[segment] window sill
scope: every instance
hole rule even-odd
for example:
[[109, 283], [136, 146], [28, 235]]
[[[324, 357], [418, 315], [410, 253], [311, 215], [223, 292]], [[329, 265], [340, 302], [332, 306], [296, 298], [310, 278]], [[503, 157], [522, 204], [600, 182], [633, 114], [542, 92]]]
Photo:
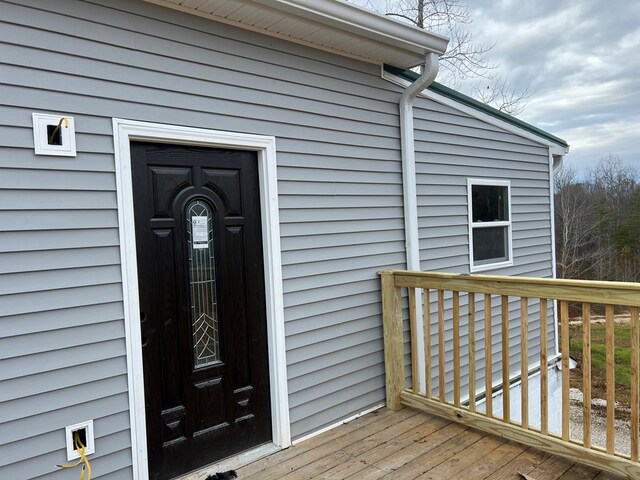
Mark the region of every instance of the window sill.
[[513, 266], [513, 260], [504, 262], [496, 263], [473, 266], [470, 267], [470, 273], [485, 272], [485, 271], [499, 269], [505, 267]]

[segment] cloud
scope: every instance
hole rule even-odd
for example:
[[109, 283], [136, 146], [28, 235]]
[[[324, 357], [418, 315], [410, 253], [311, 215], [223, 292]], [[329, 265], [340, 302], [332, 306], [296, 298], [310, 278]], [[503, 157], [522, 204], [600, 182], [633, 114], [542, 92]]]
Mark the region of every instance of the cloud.
[[[468, 0], [469, 10], [473, 21], [469, 26], [476, 41], [496, 45], [489, 55], [490, 61], [501, 66], [492, 73], [508, 79], [515, 90], [522, 91], [528, 88], [536, 90], [521, 118], [567, 140], [572, 146], [570, 155], [577, 165], [586, 165], [609, 153], [620, 155], [628, 162], [640, 166], [640, 29], [640, 2], [629, 0], [577, 0], [572, 2], [559, 0]], [[475, 81], [459, 83], [454, 86], [470, 95]], [[384, 10], [386, 4], [385, 0], [371, 0]]]
[[576, 127], [572, 127], [561, 132], [564, 135], [572, 138], [572, 148], [577, 150], [594, 149], [599, 149], [609, 151], [617, 150], [628, 138], [636, 138], [635, 144], [638, 145], [640, 138], [640, 116], [629, 120], [624, 120], [612, 122], [596, 123]]
[[473, 2], [473, 33], [478, 40], [496, 42], [496, 47], [491, 54], [500, 67], [496, 73], [507, 76], [516, 90], [533, 87], [536, 91], [522, 116], [523, 120], [530, 122], [567, 140], [572, 146], [570, 155], [577, 165], [586, 165], [609, 153], [618, 154], [631, 163], [640, 164], [640, 43], [640, 2], [585, 0], [570, 3], [545, 0], [530, 2], [478, 0]]

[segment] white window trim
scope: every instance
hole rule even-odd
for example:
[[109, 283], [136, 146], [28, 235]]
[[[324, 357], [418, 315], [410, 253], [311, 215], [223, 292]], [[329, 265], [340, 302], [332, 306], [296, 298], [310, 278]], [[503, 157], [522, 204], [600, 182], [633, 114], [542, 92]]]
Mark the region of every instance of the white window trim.
[[130, 141], [141, 140], [166, 143], [231, 148], [256, 151], [258, 159], [264, 260], [272, 428], [272, 441], [275, 446], [285, 448], [291, 445], [286, 363], [282, 277], [277, 182], [275, 137], [235, 133], [127, 120], [113, 118], [113, 128], [122, 278], [127, 360], [128, 389], [130, 410], [133, 472], [133, 480], [148, 480], [148, 470], [142, 354], [140, 324], [134, 214], [131, 169]]
[[[505, 180], [481, 178], [467, 178], [467, 184], [468, 206], [468, 225], [469, 247], [469, 264], [471, 273], [492, 270], [513, 265], [512, 230], [512, 220], [511, 187], [510, 180]], [[502, 186], [507, 187], [508, 199], [508, 221], [480, 223], [473, 224], [472, 185]], [[473, 253], [474, 249], [473, 240], [473, 229], [478, 228], [501, 227], [499, 226], [507, 227], [507, 250], [508, 260], [499, 262], [475, 265]]]

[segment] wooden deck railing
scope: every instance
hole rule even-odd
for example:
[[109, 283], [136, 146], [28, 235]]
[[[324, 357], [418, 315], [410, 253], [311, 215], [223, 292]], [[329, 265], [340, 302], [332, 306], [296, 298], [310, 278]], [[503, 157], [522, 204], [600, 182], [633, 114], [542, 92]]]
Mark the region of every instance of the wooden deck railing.
[[[598, 468], [640, 479], [639, 446], [640, 412], [639, 404], [640, 321], [638, 316], [640, 304], [640, 284], [567, 280], [400, 271], [390, 271], [381, 273], [382, 285], [387, 406], [394, 410], [409, 406], [457, 421]], [[623, 306], [630, 314], [630, 454], [620, 452], [615, 449], [615, 409], [616, 387], [614, 312], [615, 306]], [[606, 323], [606, 446], [592, 444], [591, 379], [591, 311], [596, 304], [604, 310]], [[569, 307], [577, 304], [582, 304], [581, 338], [584, 346], [581, 361], [583, 389], [583, 417], [582, 440], [573, 438], [570, 427]], [[548, 363], [550, 352], [555, 353], [554, 340], [548, 326], [554, 319], [555, 300], [559, 311], [562, 388], [561, 403], [561, 432], [549, 432]], [[540, 361], [540, 425], [530, 423], [529, 382], [531, 350]], [[510, 358], [518, 358], [521, 367], [514, 373], [521, 381], [519, 419], [513, 420], [510, 409], [510, 385], [515, 375], [509, 365]], [[406, 387], [404, 326], [402, 297], [404, 288], [408, 289], [411, 386]], [[476, 390], [494, 391], [497, 385], [502, 384], [502, 415], [496, 416], [491, 393], [477, 402]], [[424, 322], [417, 321], [417, 290], [421, 290], [424, 301]], [[520, 345], [508, 347], [510, 335], [520, 335]], [[424, 352], [418, 352], [418, 337], [424, 334]], [[477, 374], [484, 374], [484, 383], [477, 390], [476, 379]], [[422, 388], [417, 380], [422, 372], [426, 378]], [[467, 371], [464, 388], [461, 379], [463, 368]], [[425, 359], [421, 366], [417, 361], [421, 356]], [[466, 295], [466, 301], [461, 304], [461, 295]], [[485, 338], [476, 344], [476, 336]], [[475, 362], [483, 354], [484, 362]], [[495, 370], [496, 357], [500, 368]]]

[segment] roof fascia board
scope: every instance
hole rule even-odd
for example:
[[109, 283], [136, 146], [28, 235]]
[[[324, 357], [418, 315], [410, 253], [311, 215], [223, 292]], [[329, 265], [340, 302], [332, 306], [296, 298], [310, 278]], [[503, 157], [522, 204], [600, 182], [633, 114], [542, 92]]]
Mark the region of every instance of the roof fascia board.
[[311, 0], [253, 0], [254, 2], [328, 25], [380, 42], [421, 54], [432, 52], [442, 55], [445, 51], [449, 42], [447, 38], [410, 25], [340, 0], [327, 1]]
[[[480, 120], [541, 144], [549, 147], [553, 155], [565, 155], [569, 153], [569, 145], [563, 140], [527, 123], [506, 114], [467, 96], [435, 82], [418, 95], [448, 106]], [[407, 71], [386, 65], [382, 68], [382, 78], [403, 87], [408, 86], [412, 81]]]
[[215, 17], [205, 12], [200, 11], [164, 0], [143, 0], [143, 1], [163, 7], [168, 8], [187, 14], [203, 18], [210, 21], [219, 22], [239, 28], [252, 31], [260, 34], [267, 35], [287, 41], [330, 53], [336, 54], [368, 63], [379, 63], [374, 61], [370, 58], [368, 58], [342, 51], [339, 52], [335, 49], [323, 46], [310, 42], [273, 32], [266, 31], [261, 28], [255, 27], [245, 24], [240, 24], [239, 22], [221, 17]]
[[[288, 35], [206, 12], [168, 0], [144, 0], [145, 2], [241, 28], [335, 54], [374, 64], [382, 64], [390, 58], [404, 57], [403, 64], [408, 68], [423, 63], [425, 55], [432, 52], [439, 54], [444, 53], [449, 42], [447, 38], [412, 26], [345, 2], [341, 0], [238, 0], [248, 5], [257, 5], [285, 18], [306, 20], [328, 31], [333, 30], [354, 36], [358, 40], [366, 42], [374, 49], [387, 49], [386, 57], [371, 56], [356, 51], [352, 52], [330, 45], [326, 45]], [[397, 51], [397, 57], [392, 53]]]

